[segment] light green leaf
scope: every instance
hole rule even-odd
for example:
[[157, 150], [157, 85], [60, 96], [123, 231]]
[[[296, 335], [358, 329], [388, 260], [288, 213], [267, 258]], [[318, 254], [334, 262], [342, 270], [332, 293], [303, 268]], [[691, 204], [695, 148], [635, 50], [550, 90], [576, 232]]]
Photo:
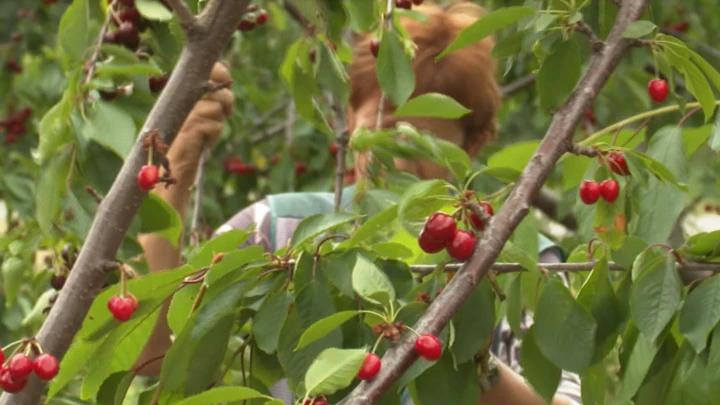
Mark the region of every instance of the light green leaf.
[[126, 371], [121, 371], [113, 374], [103, 382], [98, 392], [96, 400], [96, 405], [122, 405], [135, 376], [134, 372]]
[[73, 66], [79, 64], [83, 61], [86, 50], [90, 44], [91, 38], [89, 24], [91, 20], [90, 15], [90, 7], [89, 0], [74, 0], [70, 6], [65, 10], [59, 24], [58, 33], [58, 41], [61, 47], [64, 51], [63, 56], [67, 61], [69, 66]]
[[269, 400], [273, 399], [257, 391], [247, 387], [237, 386], [224, 386], [222, 387], [214, 387], [201, 393], [186, 398], [176, 403], [175, 405], [205, 405], [222, 404], [233, 401], [238, 401], [257, 398], [268, 398]]
[[630, 295], [630, 311], [633, 320], [644, 336], [654, 342], [672, 319], [680, 305], [682, 293], [682, 282], [677, 273], [674, 256], [667, 254], [664, 262], [643, 273], [632, 285]]
[[50, 381], [47, 397], [49, 399], [55, 397], [65, 386], [76, 378], [82, 371], [87, 363], [103, 342], [102, 340], [89, 341], [81, 339], [77, 339], [73, 343], [70, 349], [62, 359], [59, 368], [59, 373]]
[[187, 264], [195, 268], [198, 268], [210, 265], [214, 256], [219, 253], [227, 253], [239, 247], [247, 238], [249, 234], [247, 231], [240, 229], [233, 229], [222, 233], [214, 237], [200, 246], [198, 250], [189, 255]]
[[349, 243], [352, 246], [356, 245], [370, 238], [379, 231], [388, 229], [393, 222], [397, 219], [398, 213], [398, 204], [392, 204], [378, 213], [372, 216], [359, 227], [353, 234]]
[[351, 384], [364, 360], [367, 352], [365, 349], [348, 349], [328, 348], [323, 351], [310, 366], [305, 376], [305, 385], [307, 392], [313, 395], [329, 395], [349, 386]]
[[536, 79], [536, 86], [540, 96], [540, 101], [543, 108], [550, 109], [556, 108], [562, 104], [575, 86], [581, 74], [581, 67], [582, 61], [579, 47], [576, 41], [571, 39], [566, 41], [558, 41], [553, 45], [552, 52], [543, 62], [538, 72]]
[[338, 212], [326, 214], [322, 213], [310, 215], [302, 220], [295, 229], [291, 238], [290, 250], [294, 250], [306, 243], [310, 241], [315, 237], [320, 234], [361, 217], [350, 213]]
[[620, 388], [618, 390], [614, 403], [616, 405], [626, 405], [635, 395], [641, 386], [660, 347], [655, 344], [641, 333], [637, 338], [634, 345], [622, 377]]
[[462, 29], [455, 38], [436, 58], [437, 60], [454, 51], [470, 45], [523, 18], [535, 14], [536, 10], [530, 7], [516, 6], [518, 7], [503, 7], [488, 13], [472, 24]]
[[220, 280], [223, 280], [223, 277], [232, 272], [238, 270], [243, 271], [245, 265], [249, 263], [263, 258], [264, 252], [263, 247], [259, 245], [250, 245], [240, 249], [234, 250], [226, 254], [220, 262], [212, 265], [211, 266], [205, 278], [205, 282], [209, 287]]
[[717, 398], [717, 395], [720, 394], [720, 324], [717, 324], [712, 332], [708, 357], [707, 361], [708, 381], [711, 388], [711, 395]]
[[529, 161], [539, 144], [539, 141], [533, 140], [531, 141], [515, 142], [492, 154], [488, 159], [488, 167], [493, 168], [511, 168], [521, 172]]
[[258, 348], [271, 355], [276, 350], [282, 326], [287, 316], [290, 306], [293, 302], [293, 296], [286, 291], [281, 291], [267, 296], [258, 310], [253, 320], [252, 331]]
[[694, 289], [690, 293], [686, 298], [680, 313], [679, 324], [679, 330], [687, 339], [691, 346], [695, 349], [696, 353], [702, 352], [705, 348], [707, 344], [709, 334], [720, 321], [720, 276], [716, 275], [704, 280]]
[[716, 113], [716, 117], [712, 127], [712, 132], [709, 140], [709, 144], [713, 151], [720, 151], [720, 113]]
[[623, 38], [639, 38], [652, 33], [657, 27], [653, 22], [644, 20], [640, 20], [638, 21], [634, 21], [628, 24], [623, 34]]
[[40, 227], [46, 234], [52, 231], [53, 218], [57, 213], [60, 207], [59, 203], [61, 195], [66, 188], [65, 183], [72, 162], [69, 162], [71, 154], [65, 153], [56, 156], [41, 167], [40, 176], [36, 190], [35, 200], [36, 214], [36, 218]]
[[295, 349], [298, 350], [315, 341], [320, 338], [325, 336], [333, 330], [338, 328], [347, 321], [358, 315], [359, 312], [354, 310], [349, 310], [336, 313], [328, 317], [322, 319], [314, 323], [303, 332]]
[[141, 233], [154, 233], [162, 237], [168, 241], [174, 246], [178, 245], [180, 235], [182, 232], [182, 221], [177, 211], [166, 201], [154, 193], [148, 193], [142, 203], [138, 211], [141, 225], [140, 230]]
[[2, 286], [5, 297], [6, 308], [10, 308], [14, 304], [23, 281], [26, 268], [30, 275], [32, 272], [32, 266], [27, 264], [17, 257], [8, 257], [3, 260], [1, 269], [2, 273]]
[[380, 270], [375, 264], [362, 255], [358, 253], [352, 275], [352, 284], [355, 291], [363, 298], [373, 303], [377, 303], [387, 305], [396, 298], [394, 288], [387, 275]]
[[597, 324], [592, 316], [580, 303], [576, 301], [567, 288], [562, 282], [556, 279], [552, 279], [547, 284], [540, 298], [533, 328], [536, 341], [544, 356], [562, 369], [581, 374], [591, 363], [595, 347], [595, 339]]
[[405, 48], [398, 34], [392, 31], [385, 29], [383, 34], [379, 49], [376, 68], [378, 80], [381, 88], [388, 98], [396, 105], [402, 105], [410, 96], [415, 88], [415, 76], [410, 56], [406, 53]]
[[154, 21], [162, 21], [164, 22], [172, 20], [173, 14], [169, 9], [158, 0], [135, 0], [135, 5], [142, 17]]
[[71, 142], [73, 138], [71, 131], [70, 117], [73, 107], [72, 96], [67, 90], [62, 99], [49, 110], [43, 117], [39, 124], [39, 144], [37, 149], [34, 154], [39, 164], [43, 164], [62, 146]]
[[452, 119], [457, 119], [465, 115], [471, 111], [450, 97], [439, 93], [425, 93], [409, 100], [395, 110], [394, 115], [399, 116], [411, 116], [432, 117]]
[[713, 92], [707, 79], [701, 70], [691, 60], [685, 59], [685, 70], [684, 75], [686, 88], [696, 99], [700, 104], [704, 113], [705, 118], [705, 122], [709, 122], [715, 109], [715, 100]]

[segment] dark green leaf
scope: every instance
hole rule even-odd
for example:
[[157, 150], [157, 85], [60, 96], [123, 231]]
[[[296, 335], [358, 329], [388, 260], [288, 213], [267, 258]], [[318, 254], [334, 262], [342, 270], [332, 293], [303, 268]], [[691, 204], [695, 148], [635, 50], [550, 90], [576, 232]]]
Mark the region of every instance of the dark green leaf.
[[119, 371], [121, 372], [114, 373], [103, 382], [97, 395], [96, 404], [99, 405], [122, 405], [135, 376], [135, 374], [129, 371]]
[[544, 60], [537, 75], [536, 82], [536, 86], [540, 96], [540, 101], [543, 108], [550, 109], [556, 108], [563, 103], [574, 87], [580, 77], [582, 61], [578, 44], [573, 40], [559, 41], [554, 44], [552, 53]]
[[39, 144], [36, 153], [36, 157], [41, 164], [45, 163], [60, 147], [72, 141], [73, 139], [71, 131], [70, 116], [73, 109], [72, 94], [67, 90], [62, 99], [49, 110], [43, 117], [39, 124]]
[[221, 233], [205, 243], [201, 245], [199, 249], [191, 254], [187, 261], [188, 265], [198, 268], [210, 265], [213, 258], [217, 253], [226, 253], [238, 248], [246, 240], [249, 235], [247, 231], [239, 229], [234, 229]]
[[543, 354], [535, 339], [534, 328], [532, 328], [523, 335], [523, 342], [520, 356], [520, 360], [523, 370], [523, 376], [532, 387], [534, 391], [549, 404], [559, 385], [561, 376], [561, 370], [546, 357]]
[[286, 291], [282, 291], [268, 295], [263, 302], [253, 320], [252, 330], [257, 346], [268, 354], [272, 354], [276, 350], [282, 326], [285, 321], [290, 305], [293, 301], [292, 295]]
[[565, 370], [580, 373], [591, 363], [595, 346], [595, 338], [597, 325], [591, 314], [578, 302], [574, 299], [567, 288], [558, 279], [552, 279], [547, 284], [540, 298], [533, 328], [535, 332], [535, 339], [543, 354], [556, 365]]
[[348, 213], [338, 212], [326, 214], [322, 213], [312, 215], [305, 218], [301, 221], [295, 229], [292, 235], [290, 249], [294, 250], [313, 239], [320, 234], [359, 218], [359, 216], [354, 214]]
[[607, 386], [606, 367], [604, 363], [600, 362], [588, 368], [581, 378], [581, 395], [583, 405], [606, 405], [606, 396]]
[[58, 41], [61, 47], [65, 51], [62, 55], [66, 60], [68, 66], [73, 66], [81, 63], [84, 59], [87, 49], [90, 44], [92, 38], [90, 33], [89, 22], [92, 21], [90, 17], [90, 5], [88, 0], [75, 0], [65, 11], [62, 16], [58, 30]]
[[446, 354], [432, 366], [414, 380], [413, 384], [417, 394], [418, 405], [448, 404], [459, 405], [474, 405], [478, 403], [478, 398], [480, 394], [477, 382], [477, 370], [474, 362], [465, 362], [455, 367], [451, 356]]
[[649, 245], [643, 240], [634, 236], [629, 236], [624, 239], [623, 244], [620, 248], [612, 251], [611, 254], [613, 260], [625, 270], [631, 270], [636, 257]]
[[256, 398], [271, 398], [257, 391], [247, 387], [235, 386], [224, 386], [222, 387], [215, 387], [196, 395], [184, 399], [176, 403], [176, 405], [204, 405], [223, 404], [232, 401], [238, 401]]
[[472, 359], [474, 355], [482, 349], [484, 344], [491, 334], [495, 324], [495, 315], [494, 294], [488, 280], [484, 278], [467, 299], [460, 307], [452, 318], [455, 329], [455, 339], [451, 347], [455, 359], [458, 364], [462, 364]]
[[472, 24], [462, 29], [455, 38], [436, 58], [437, 60], [454, 51], [470, 45], [517, 21], [525, 17], [531, 16], [536, 13], [535, 8], [518, 6], [516, 7], [503, 7], [488, 13]]
[[703, 281], [694, 289], [690, 293], [685, 300], [680, 314], [679, 323], [679, 330], [687, 339], [691, 346], [695, 349], [696, 353], [702, 352], [705, 348], [707, 344], [709, 334], [720, 321], [720, 276], [716, 275]]
[[63, 153], [52, 158], [53, 159], [42, 165], [41, 169], [35, 197], [36, 218], [40, 227], [46, 234], [51, 232], [53, 220], [60, 207], [59, 203], [61, 195], [66, 188], [65, 183], [72, 162], [69, 161], [71, 155], [67, 153]]
[[155, 233], [170, 242], [173, 246], [177, 246], [182, 232], [182, 221], [176, 209], [163, 199], [154, 193], [148, 193], [139, 209], [138, 214], [141, 224], [140, 232], [145, 233]]
[[2, 273], [2, 286], [5, 297], [5, 303], [7, 308], [9, 308], [16, 303], [16, 299], [24, 279], [24, 274], [30, 274], [33, 266], [16, 257], [6, 257], [2, 263], [1, 271]]
[[621, 380], [621, 383], [615, 398], [615, 404], [625, 404], [633, 398], [642, 384], [659, 349], [659, 346], [654, 344], [651, 340], [647, 339], [644, 335], [640, 334], [634, 344], [628, 362]]
[[351, 384], [364, 360], [367, 352], [365, 349], [348, 349], [328, 348], [321, 353], [309, 368], [305, 376], [305, 385], [306, 389], [309, 394], [318, 395], [324, 394], [329, 395], [349, 386]]
[[305, 331], [300, 338], [295, 350], [297, 350], [309, 344], [326, 335], [332, 331], [338, 328], [347, 321], [358, 315], [358, 311], [352, 310], [348, 311], [344, 311], [336, 313], [328, 317], [322, 319], [314, 323], [308, 328]]
[[389, 305], [389, 303], [395, 299], [395, 292], [392, 284], [389, 279], [374, 263], [367, 259], [364, 255], [358, 253], [352, 275], [352, 284], [355, 291], [363, 298], [370, 302], [385, 305]]
[[709, 144], [713, 151], [720, 151], [720, 113], [716, 113], [715, 121], [712, 127], [712, 132], [710, 137]]
[[317, 76], [319, 84], [330, 90], [337, 98], [341, 105], [345, 105], [349, 94], [348, 76], [342, 63], [338, 58], [337, 54], [330, 49], [326, 42], [320, 42], [319, 47], [320, 53], [319, 57], [318, 72]]
[[656, 266], [640, 275], [633, 285], [630, 294], [630, 310], [633, 320], [643, 334], [651, 341], [655, 341], [672, 319], [679, 307], [682, 295], [682, 282], [677, 273], [674, 256], [667, 254], [662, 264]]
[[129, 154], [134, 144], [137, 129], [131, 116], [124, 111], [113, 104], [100, 101], [93, 105], [93, 108], [88, 110], [86, 124], [83, 128], [83, 133], [86, 138], [93, 140], [110, 149], [116, 153], [123, 159]]
[[410, 99], [395, 110], [394, 115], [401, 116], [409, 116], [432, 117], [452, 119], [457, 119], [465, 115], [471, 111], [450, 97], [439, 93], [426, 93]]
[[382, 90], [395, 105], [402, 105], [410, 96], [414, 90], [415, 86], [415, 77], [410, 56], [406, 53], [405, 48], [401, 39], [395, 32], [384, 29], [377, 59], [377, 76]]
[[708, 377], [708, 382], [711, 388], [710, 394], [717, 399], [717, 395], [720, 394], [720, 324], [717, 324], [714, 329], [711, 337], [707, 363]]

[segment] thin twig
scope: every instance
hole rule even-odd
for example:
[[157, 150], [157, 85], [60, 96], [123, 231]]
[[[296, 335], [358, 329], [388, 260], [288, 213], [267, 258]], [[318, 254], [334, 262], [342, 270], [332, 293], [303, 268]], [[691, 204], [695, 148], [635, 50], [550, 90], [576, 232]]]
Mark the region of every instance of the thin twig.
[[251, 138], [250, 142], [254, 145], [257, 145], [263, 143], [280, 135], [285, 133], [287, 125], [284, 121], [283, 123], [278, 124], [266, 129], [261, 130], [262, 133]]
[[[302, 14], [298, 8], [289, 0], [284, 0], [284, 6], [285, 10], [307, 31], [312, 31], [312, 27], [306, 18]], [[306, 0], [299, 0], [304, 1]]]
[[575, 30], [581, 33], [586, 36], [593, 49], [594, 52], [600, 52], [604, 47], [604, 42], [595, 34], [590, 26], [584, 21], [581, 20], [575, 23]]
[[[289, 149], [291, 148], [293, 140], [294, 128], [294, 124], [296, 117], [296, 111], [294, 103], [289, 103], [286, 110], [286, 119], [284, 127], [285, 143], [285, 147]], [[289, 178], [288, 191], [291, 192], [295, 191], [295, 172], [293, 171]]]
[[181, 0], [166, 0], [166, 4], [171, 8], [176, 15], [177, 15], [182, 27], [188, 32], [197, 28], [198, 26], [197, 19], [191, 11], [185, 2]]
[[336, 154], [336, 165], [334, 199], [333, 212], [339, 211], [341, 205], [344, 180], [344, 175], [346, 163], [345, 159], [349, 136], [345, 114], [339, 100], [333, 96], [332, 106], [335, 116], [334, 123], [335, 141], [338, 147]]
[[531, 85], [535, 82], [536, 76], [534, 73], [533, 73], [523, 76], [510, 83], [507, 84], [501, 87], [500, 92], [503, 98], [507, 97]]
[[86, 84], [90, 82], [94, 75], [96, 69], [97, 61], [99, 57], [101, 48], [103, 43], [104, 37], [107, 32], [111, 22], [112, 21], [113, 11], [116, 1], [112, 1], [108, 7], [106, 18], [96, 40], [96, 44], [90, 59], [87, 63], [87, 74], [84, 81]]
[[205, 167], [205, 163], [209, 157], [210, 153], [210, 149], [205, 145], [206, 141], [203, 142], [201, 156], [198, 165], [196, 176], [194, 183], [194, 195], [193, 210], [190, 228], [190, 246], [196, 246], [199, 244], [200, 226], [200, 219], [202, 212], [202, 206], [201, 202], [203, 191]]
[[588, 146], [577, 144], [572, 144], [571, 150], [569, 152], [573, 154], [578, 155], [590, 157], [596, 157], [599, 153], [596, 148], [592, 146]]

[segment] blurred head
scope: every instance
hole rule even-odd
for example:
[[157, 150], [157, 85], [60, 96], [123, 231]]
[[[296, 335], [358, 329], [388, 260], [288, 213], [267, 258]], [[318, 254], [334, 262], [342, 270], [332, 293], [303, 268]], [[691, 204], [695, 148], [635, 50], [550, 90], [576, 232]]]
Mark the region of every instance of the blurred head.
[[[402, 121], [410, 123], [421, 131], [427, 132], [462, 147], [470, 156], [474, 156], [495, 135], [496, 129], [495, 117], [500, 101], [500, 94], [495, 78], [495, 63], [490, 54], [494, 40], [489, 37], [472, 45], [455, 51], [436, 62], [434, 58], [452, 41], [460, 30], [476, 21], [485, 12], [479, 5], [467, 2], [459, 2], [445, 7], [429, 4], [413, 7], [414, 11], [422, 12], [428, 19], [423, 22], [406, 17], [401, 17], [401, 22], [417, 46], [413, 65], [416, 81], [416, 86], [411, 98], [426, 93], [437, 92], [451, 97], [472, 111], [463, 117], [455, 120], [431, 118], [397, 117], [392, 114], [396, 107], [387, 99], [383, 107], [382, 128], [389, 128]], [[375, 70], [376, 59], [370, 51], [370, 42], [374, 36], [367, 35], [356, 39], [352, 64], [349, 68], [351, 91], [348, 112], [348, 124], [350, 133], [360, 127], [375, 128], [381, 93]], [[444, 167], [428, 161], [395, 159], [397, 169], [409, 171], [423, 179], [445, 178], [450, 174]], [[355, 168], [358, 176], [364, 176], [368, 155], [355, 153]]]

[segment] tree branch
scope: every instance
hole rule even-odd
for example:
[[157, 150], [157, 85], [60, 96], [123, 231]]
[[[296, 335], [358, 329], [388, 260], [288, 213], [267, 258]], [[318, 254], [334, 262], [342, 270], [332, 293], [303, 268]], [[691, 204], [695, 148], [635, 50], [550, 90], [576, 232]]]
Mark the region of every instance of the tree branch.
[[507, 84], [501, 87], [500, 92], [502, 97], [504, 98], [509, 96], [516, 92], [521, 90], [531, 85], [535, 82], [536, 77], [534, 73], [531, 73], [527, 75], [519, 78], [514, 81]]
[[335, 138], [338, 148], [336, 155], [336, 165], [334, 199], [333, 211], [335, 212], [339, 210], [342, 200], [342, 195], [344, 178], [346, 161], [346, 152], [349, 139], [349, 135], [346, 120], [345, 113], [340, 102], [337, 98], [332, 97], [332, 107], [335, 117], [334, 122], [335, 126], [334, 130], [335, 134]]
[[590, 26], [584, 21], [581, 20], [575, 23], [575, 30], [581, 33], [587, 37], [590, 44], [594, 52], [601, 52], [604, 46], [604, 42], [595, 34]]
[[[142, 138], [138, 138], [108, 193], [99, 206], [92, 225], [78, 258], [55, 304], [57, 310], [51, 311], [36, 336], [44, 350], [60, 359], [64, 356], [77, 332], [80, 328], [94, 299], [105, 283], [106, 274], [101, 265], [114, 259], [129, 226], [146, 194], [137, 186], [136, 176], [141, 166], [147, 162], [147, 153], [143, 149]], [[211, 69], [220, 56], [223, 48], [231, 38], [250, 0], [210, 0], [204, 12], [198, 17], [202, 35], [187, 35], [187, 41], [167, 85], [149, 114], [139, 133], [144, 134], [156, 128], [165, 143], [170, 145], [192, 108], [204, 93], [203, 85], [210, 76]], [[31, 377], [26, 387], [22, 392], [12, 395], [5, 393], [0, 398], [0, 405], [35, 405], [40, 403], [45, 384], [35, 377]]]
[[[592, 270], [596, 263], [595, 261], [590, 261], [586, 262], [550, 263], [537, 263], [538, 267], [548, 271], [565, 272], [580, 272]], [[708, 273], [714, 273], [720, 272], [720, 263], [687, 262], [676, 263], [677, 271], [682, 274]], [[490, 266], [490, 271], [500, 274], [527, 271], [520, 263], [495, 263]], [[410, 265], [411, 272], [418, 274], [428, 274], [436, 270], [437, 265]], [[462, 269], [462, 264], [449, 264], [444, 266], [444, 271], [449, 272], [454, 272]], [[611, 271], [625, 271], [630, 270], [625, 268], [614, 262], [607, 263]]]
[[[509, 197], [484, 232], [472, 256], [427, 309], [414, 328], [419, 333], [439, 333], [489, 270], [514, 229], [527, 214], [531, 204], [559, 158], [568, 148], [575, 129], [581, 120], [585, 109], [593, 100], [618, 64], [631, 42], [621, 36], [629, 23], [641, 16], [648, 0], [624, 0], [616, 21], [601, 52], [594, 53], [586, 70], [564, 105], [557, 110], [544, 138], [522, 173]], [[406, 334], [397, 344], [388, 350], [383, 358], [383, 367], [373, 380], [360, 383], [343, 403], [346, 405], [372, 405], [379, 399], [416, 359], [417, 355], [413, 349], [414, 334]]]
[[178, 17], [180, 21], [181, 25], [186, 32], [189, 32], [198, 28], [198, 24], [196, 16], [193, 14], [187, 5], [183, 0], [166, 0], [166, 3]]
[[568, 212], [564, 217], [558, 219], [558, 207], [560, 203], [560, 198], [551, 190], [545, 187], [543, 187], [536, 197], [533, 203], [534, 206], [539, 209], [551, 218], [553, 218], [568, 229], [573, 231], [577, 230], [578, 226], [577, 219], [575, 215], [572, 211]]

